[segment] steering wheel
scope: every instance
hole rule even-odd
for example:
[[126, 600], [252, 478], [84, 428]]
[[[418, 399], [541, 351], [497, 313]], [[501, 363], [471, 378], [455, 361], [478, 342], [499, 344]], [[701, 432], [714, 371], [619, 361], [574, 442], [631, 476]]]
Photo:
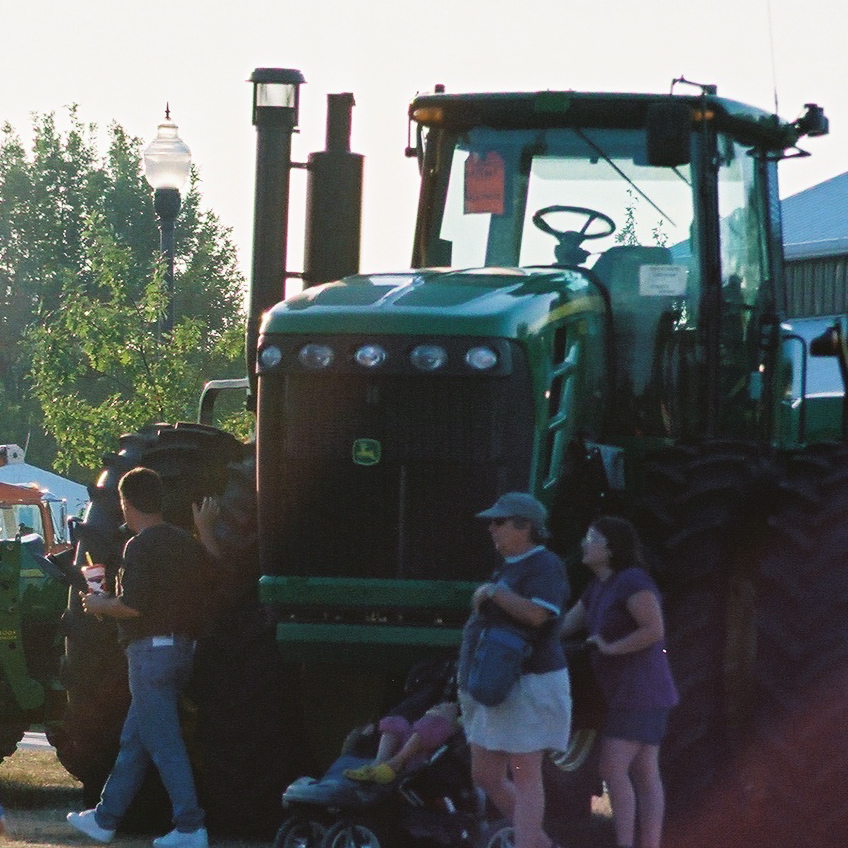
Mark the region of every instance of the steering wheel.
[[[558, 242], [555, 248], [555, 256], [558, 264], [569, 265], [580, 264], [589, 256], [589, 252], [580, 247], [584, 240], [603, 238], [610, 235], [616, 230], [616, 225], [610, 217], [599, 211], [584, 207], [561, 205], [553, 205], [537, 210], [532, 217], [533, 224], [542, 231], [555, 237]], [[543, 218], [547, 215], [560, 212], [568, 212], [587, 216], [586, 221], [580, 230], [559, 231], [552, 226]], [[606, 225], [600, 231], [593, 233], [586, 232], [596, 219]]]

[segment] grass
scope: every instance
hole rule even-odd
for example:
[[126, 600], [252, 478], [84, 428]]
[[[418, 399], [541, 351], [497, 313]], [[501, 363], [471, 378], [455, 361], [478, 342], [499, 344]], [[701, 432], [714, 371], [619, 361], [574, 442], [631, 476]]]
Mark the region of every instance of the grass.
[[[20, 749], [0, 764], [0, 799], [6, 808], [7, 828], [7, 845], [26, 845], [35, 848], [55, 848], [59, 846], [77, 846], [89, 848], [95, 843], [70, 828], [65, 819], [67, 811], [83, 809], [81, 784], [64, 770], [52, 750], [48, 749]], [[230, 839], [213, 839], [215, 848], [267, 848], [267, 843]], [[150, 836], [122, 836], [116, 841], [120, 848], [150, 848]]]
[[[82, 809], [82, 785], [67, 773], [56, 758], [51, 748], [41, 749], [20, 749], [0, 764], [0, 798], [7, 811], [7, 845], [26, 845], [32, 848], [56, 848], [60, 846], [77, 846], [90, 848], [94, 843], [70, 828], [65, 821], [67, 811]], [[614, 844], [611, 833], [609, 804], [605, 798], [595, 798], [593, 804], [593, 820], [578, 828], [571, 829], [568, 848], [606, 848]], [[268, 842], [212, 838], [213, 848], [268, 848]], [[116, 843], [121, 848], [150, 848], [150, 836], [121, 835]]]

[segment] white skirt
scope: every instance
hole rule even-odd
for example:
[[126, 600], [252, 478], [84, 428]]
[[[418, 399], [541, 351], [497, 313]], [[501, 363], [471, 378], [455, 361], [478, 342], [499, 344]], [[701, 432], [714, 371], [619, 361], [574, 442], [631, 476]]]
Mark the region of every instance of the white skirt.
[[549, 749], [568, 750], [571, 716], [570, 678], [567, 668], [540, 674], [522, 674], [504, 702], [494, 707], [486, 707], [475, 700], [467, 691], [459, 689], [459, 698], [465, 735], [469, 742], [488, 750], [512, 753], [527, 753]]

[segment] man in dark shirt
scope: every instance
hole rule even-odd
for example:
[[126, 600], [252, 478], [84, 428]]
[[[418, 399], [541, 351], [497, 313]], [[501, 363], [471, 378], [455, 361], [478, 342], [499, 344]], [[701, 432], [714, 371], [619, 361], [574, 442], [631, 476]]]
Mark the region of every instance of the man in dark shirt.
[[192, 772], [179, 725], [178, 699], [190, 676], [195, 642], [200, 625], [199, 588], [205, 553], [189, 533], [164, 521], [162, 514], [162, 481], [154, 470], [137, 467], [123, 476], [118, 485], [125, 522], [134, 535], [125, 546], [115, 597], [86, 593], [81, 599], [85, 613], [117, 619], [120, 640], [127, 654], [131, 702], [121, 736], [119, 754], [96, 808], [66, 816], [70, 824], [96, 841], [108, 843], [142, 783], [150, 761], [157, 767], [172, 804], [175, 830], [152, 841], [155, 848], [208, 848], [204, 811], [198, 805]]

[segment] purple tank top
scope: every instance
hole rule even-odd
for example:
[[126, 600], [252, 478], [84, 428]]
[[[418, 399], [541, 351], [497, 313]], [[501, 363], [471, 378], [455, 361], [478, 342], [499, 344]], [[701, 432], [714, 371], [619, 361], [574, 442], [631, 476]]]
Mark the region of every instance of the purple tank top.
[[[609, 709], [638, 709], [669, 708], [678, 704], [679, 696], [673, 680], [664, 640], [640, 651], [618, 656], [606, 656], [594, 649], [591, 654], [594, 672], [605, 697]], [[628, 599], [637, 592], [647, 590], [653, 592], [660, 601], [659, 591], [650, 576], [642, 568], [630, 568], [614, 574], [604, 582], [594, 578], [583, 594], [582, 599], [586, 612], [586, 624], [590, 635], [601, 635], [606, 641], [616, 641], [634, 630], [637, 626], [626, 605]]]

